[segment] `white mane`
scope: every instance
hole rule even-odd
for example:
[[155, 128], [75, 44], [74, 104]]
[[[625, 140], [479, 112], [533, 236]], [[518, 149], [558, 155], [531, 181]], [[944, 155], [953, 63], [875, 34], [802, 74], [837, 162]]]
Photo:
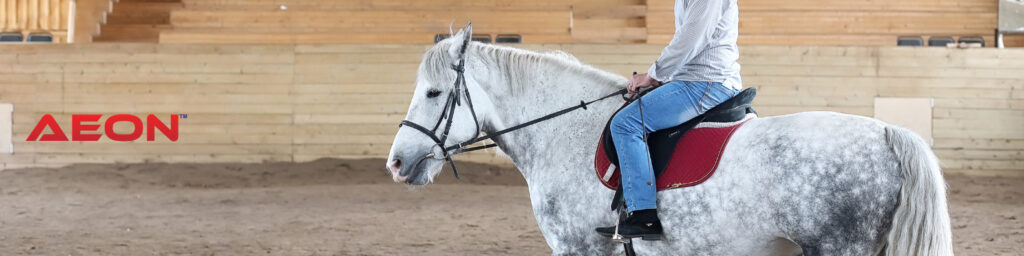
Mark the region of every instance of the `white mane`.
[[[554, 50], [546, 52], [538, 52], [510, 47], [470, 42], [467, 52], [467, 58], [483, 62], [485, 65], [503, 70], [512, 92], [523, 89], [522, 87], [534, 85], [526, 80], [540, 70], [555, 71], [566, 74], [573, 74], [602, 81], [597, 84], [608, 85], [619, 88], [625, 87], [627, 79], [622, 76], [601, 70], [581, 62], [570, 54], [563, 51]], [[451, 83], [455, 78], [455, 74], [451, 68], [455, 61], [448, 51], [455, 40], [448, 39], [440, 42], [426, 52], [420, 70], [420, 75], [427, 79], [434, 84], [443, 85]]]

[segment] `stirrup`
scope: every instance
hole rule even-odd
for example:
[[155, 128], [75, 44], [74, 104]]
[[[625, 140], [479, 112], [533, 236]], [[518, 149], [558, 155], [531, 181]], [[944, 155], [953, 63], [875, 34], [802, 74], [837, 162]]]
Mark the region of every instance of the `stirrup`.
[[616, 220], [615, 231], [611, 238], [613, 242], [621, 244], [626, 244], [631, 243], [631, 239], [627, 239], [619, 233], [619, 227], [621, 220], [617, 221]]
[[624, 253], [628, 256], [636, 256], [636, 253], [631, 238], [626, 238], [619, 233], [619, 227], [622, 220], [624, 220], [621, 215], [625, 214], [625, 205], [620, 209], [620, 215], [616, 223], [615, 228], [615, 232], [611, 238], [614, 243], [623, 244]]
[[621, 244], [626, 244], [631, 243], [631, 239], [628, 239], [617, 233], [615, 233], [611, 238], [613, 242]]
[[[620, 214], [619, 218], [617, 218], [615, 226], [615, 230], [611, 238], [613, 242], [621, 244], [630, 244], [632, 239], [630, 238], [626, 238], [620, 234], [619, 233], [619, 227], [621, 223], [624, 219], [622, 216], [623, 215], [625, 211], [620, 210]], [[623, 210], [626, 207], [622, 207]]]

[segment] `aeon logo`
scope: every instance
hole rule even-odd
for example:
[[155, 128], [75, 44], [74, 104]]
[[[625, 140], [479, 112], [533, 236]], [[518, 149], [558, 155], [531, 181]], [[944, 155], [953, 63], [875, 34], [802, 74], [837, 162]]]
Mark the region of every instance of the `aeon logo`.
[[[103, 130], [101, 134], [83, 133], [87, 132], [100, 131], [100, 121], [103, 115], [93, 114], [74, 114], [71, 118], [72, 125], [71, 130], [71, 141], [99, 141], [103, 135], [115, 141], [133, 141], [139, 139], [145, 130], [147, 141], [154, 141], [157, 129], [171, 141], [177, 141], [179, 133], [178, 118], [187, 118], [186, 114], [170, 115], [170, 125], [168, 125], [152, 114], [147, 115], [144, 127], [141, 118], [134, 115], [120, 114], [111, 116], [102, 122]], [[46, 114], [41, 119], [29, 135], [26, 141], [70, 141], [52, 115]], [[123, 134], [114, 132], [114, 123], [123, 122], [131, 123], [133, 127], [132, 132]], [[47, 126], [53, 133], [51, 134], [40, 135]]]

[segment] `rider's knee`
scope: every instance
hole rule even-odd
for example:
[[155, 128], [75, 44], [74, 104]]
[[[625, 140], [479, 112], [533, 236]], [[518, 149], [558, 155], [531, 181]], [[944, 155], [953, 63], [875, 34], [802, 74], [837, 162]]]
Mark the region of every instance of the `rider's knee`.
[[621, 112], [614, 116], [611, 122], [610, 129], [613, 134], [631, 134], [640, 132], [640, 123], [629, 115]]

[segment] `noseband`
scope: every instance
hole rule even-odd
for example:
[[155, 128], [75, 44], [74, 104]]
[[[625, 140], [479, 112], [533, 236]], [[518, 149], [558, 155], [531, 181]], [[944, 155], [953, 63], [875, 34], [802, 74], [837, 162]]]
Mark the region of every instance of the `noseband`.
[[[398, 127], [407, 126], [413, 128], [428, 136], [435, 142], [435, 146], [441, 148], [443, 155], [437, 156], [432, 152], [419, 157], [410, 168], [414, 168], [427, 158], [443, 159], [451, 165], [454, 175], [458, 179], [459, 175], [452, 156], [458, 154], [480, 150], [497, 146], [493, 143], [474, 147], [466, 147], [475, 143], [487, 140], [524, 127], [562, 115], [580, 108], [586, 109], [587, 105], [618, 95], [625, 95], [628, 90], [624, 89], [588, 102], [580, 101], [579, 105], [572, 106], [530, 121], [483, 136], [479, 136], [480, 130], [478, 121], [465, 80], [465, 53], [469, 43], [467, 40], [460, 49], [460, 56], [462, 56], [457, 65], [451, 67], [457, 74], [453, 89], [449, 94], [445, 105], [438, 120], [432, 130], [408, 120], [402, 120]], [[448, 138], [456, 108], [461, 105], [462, 96], [466, 98], [466, 103], [473, 118], [477, 133], [475, 138], [446, 147], [444, 143]], [[440, 137], [436, 136], [442, 122], [447, 119]]]

